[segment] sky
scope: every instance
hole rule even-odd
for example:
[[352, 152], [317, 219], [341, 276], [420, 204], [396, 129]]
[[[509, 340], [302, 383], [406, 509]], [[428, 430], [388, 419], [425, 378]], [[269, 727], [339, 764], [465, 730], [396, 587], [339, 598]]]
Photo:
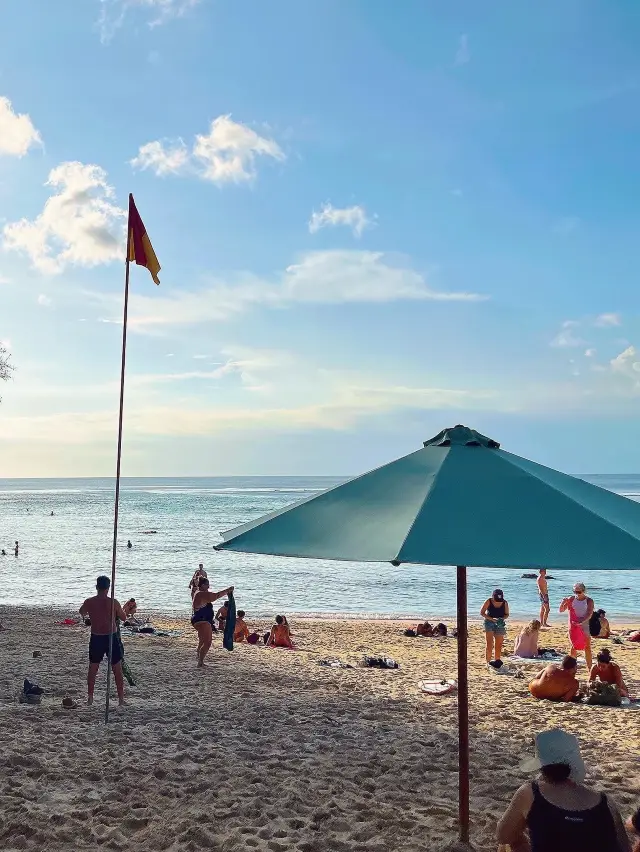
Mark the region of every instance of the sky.
[[115, 471], [128, 193], [132, 192], [162, 268], [158, 288], [144, 267], [131, 268], [122, 471], [130, 476], [355, 474], [414, 450], [445, 427], [461, 422], [501, 442], [503, 448], [572, 473], [640, 473], [640, 288], [637, 275], [640, 220], [640, 8], [634, 0], [486, 3], [475, 0], [307, 0], [85, 0], [81, 3], [5, 0], [0, 9], [0, 340], [11, 353], [13, 378], [0, 386], [0, 477], [109, 476]]

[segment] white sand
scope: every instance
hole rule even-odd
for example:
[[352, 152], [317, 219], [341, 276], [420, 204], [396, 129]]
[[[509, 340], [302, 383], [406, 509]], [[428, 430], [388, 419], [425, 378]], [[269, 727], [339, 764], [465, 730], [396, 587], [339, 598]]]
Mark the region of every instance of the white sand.
[[[158, 618], [155, 623], [185, 629], [181, 638], [138, 637], [125, 640], [128, 661], [140, 684], [127, 692], [128, 707], [115, 710], [108, 728], [103, 725], [104, 673], [102, 669], [93, 709], [84, 704], [88, 631], [83, 627], [54, 627], [58, 613], [4, 609], [0, 617], [9, 630], [0, 634], [0, 843], [2, 850], [56, 850], [137, 849], [178, 852], [199, 849], [320, 852], [364, 852], [419, 849], [440, 850], [455, 838], [457, 807], [456, 697], [422, 697], [415, 684], [423, 677], [456, 676], [456, 641], [404, 638], [405, 622], [293, 622], [297, 652], [242, 646], [228, 654], [216, 640], [205, 671], [195, 669], [195, 633], [186, 622]], [[536, 702], [527, 696], [526, 681], [489, 674], [484, 664], [483, 631], [476, 625], [471, 629], [472, 831], [475, 848], [495, 851], [495, 822], [523, 777], [515, 769], [536, 731], [556, 724], [580, 735], [591, 780], [613, 795], [626, 813], [640, 803], [640, 712]], [[322, 668], [316, 661], [331, 656], [356, 663], [368, 652], [389, 654], [402, 664], [399, 671]], [[640, 694], [640, 646], [611, 647], [633, 693]], [[25, 675], [48, 690], [40, 707], [17, 704], [17, 698]], [[543, 643], [566, 649], [565, 630], [553, 629]], [[60, 707], [63, 695], [73, 696], [79, 707], [69, 711]]]

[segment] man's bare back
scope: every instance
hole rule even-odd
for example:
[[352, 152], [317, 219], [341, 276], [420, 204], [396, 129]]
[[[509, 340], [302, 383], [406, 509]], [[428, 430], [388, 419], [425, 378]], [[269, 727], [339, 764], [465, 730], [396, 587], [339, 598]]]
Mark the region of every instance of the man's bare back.
[[119, 617], [124, 623], [126, 617], [119, 602], [115, 599], [114, 604], [114, 616], [112, 620], [111, 615], [111, 600], [109, 596], [104, 594], [99, 594], [85, 600], [80, 609], [81, 615], [89, 617], [91, 622], [91, 632], [95, 635], [108, 635], [116, 631], [115, 617]]

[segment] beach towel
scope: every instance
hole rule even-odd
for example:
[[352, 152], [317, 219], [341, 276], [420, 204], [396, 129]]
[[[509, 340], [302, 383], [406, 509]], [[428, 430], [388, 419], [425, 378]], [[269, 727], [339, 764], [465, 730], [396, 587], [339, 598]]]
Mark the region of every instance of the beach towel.
[[584, 650], [586, 646], [586, 635], [584, 629], [580, 624], [572, 622], [569, 627], [569, 639], [573, 648], [576, 650]]
[[[507, 657], [507, 661], [521, 664], [540, 664], [547, 665], [550, 663], [554, 663], [561, 664], [564, 658], [564, 655], [558, 654], [547, 654], [542, 656], [538, 656], [533, 658], [526, 658], [515, 655], [511, 655]], [[580, 658], [578, 661], [578, 665], [585, 665], [584, 659]]]
[[423, 692], [427, 694], [439, 696], [450, 694], [456, 691], [457, 687], [456, 681], [452, 679], [442, 679], [438, 680], [433, 679], [429, 680], [422, 680], [418, 682], [418, 688]]
[[228, 596], [228, 607], [227, 616], [225, 621], [223, 641], [223, 647], [229, 651], [233, 651], [233, 640], [236, 622], [236, 606], [234, 597], [231, 592]]

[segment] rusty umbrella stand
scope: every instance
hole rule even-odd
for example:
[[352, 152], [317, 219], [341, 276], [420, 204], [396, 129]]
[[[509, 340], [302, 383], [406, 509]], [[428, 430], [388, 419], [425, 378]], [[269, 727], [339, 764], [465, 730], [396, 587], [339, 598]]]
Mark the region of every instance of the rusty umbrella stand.
[[468, 634], [467, 601], [466, 566], [457, 566], [457, 631], [458, 653], [458, 723], [459, 745], [458, 751], [459, 767], [459, 834], [461, 842], [468, 843], [470, 835], [469, 814], [470, 771], [469, 748], [469, 707], [468, 684]]

